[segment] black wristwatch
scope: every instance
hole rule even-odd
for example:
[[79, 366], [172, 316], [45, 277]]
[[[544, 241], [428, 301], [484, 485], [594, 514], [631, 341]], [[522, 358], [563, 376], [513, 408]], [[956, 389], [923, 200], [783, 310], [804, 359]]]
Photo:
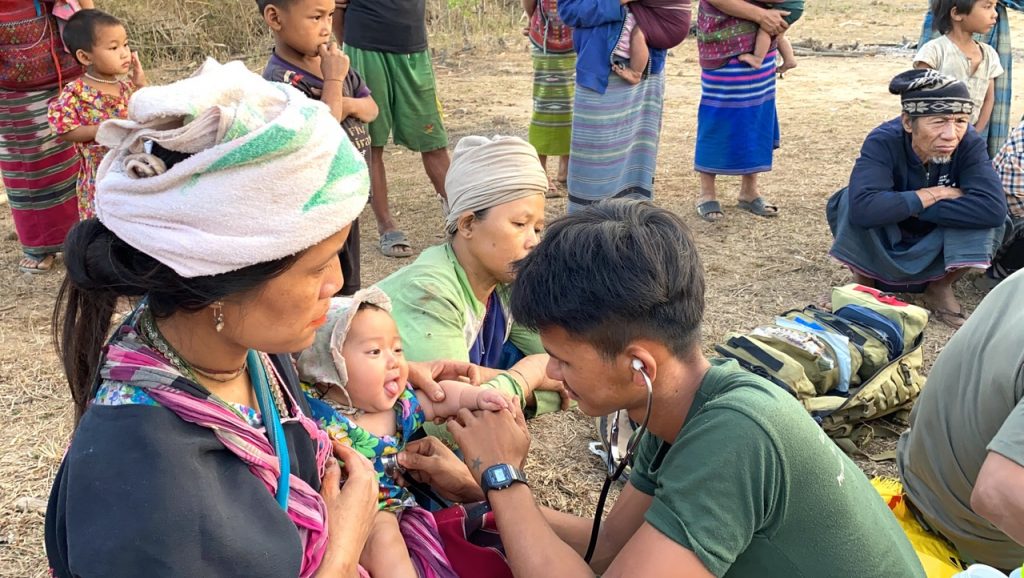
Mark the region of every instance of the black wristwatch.
[[499, 464], [490, 467], [484, 471], [481, 481], [481, 485], [485, 498], [490, 491], [506, 489], [516, 483], [521, 483], [528, 486], [526, 474], [522, 471], [509, 464]]

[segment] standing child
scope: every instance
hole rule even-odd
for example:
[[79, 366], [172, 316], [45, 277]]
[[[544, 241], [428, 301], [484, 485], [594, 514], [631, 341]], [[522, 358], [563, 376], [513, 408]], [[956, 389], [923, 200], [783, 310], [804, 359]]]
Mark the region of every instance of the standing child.
[[440, 382], [446, 396], [444, 402], [433, 402], [424, 394], [415, 392], [407, 386], [408, 365], [403, 356], [397, 326], [390, 314], [390, 300], [379, 288], [372, 287], [357, 293], [353, 298], [335, 298], [327, 315], [328, 321], [317, 332], [314, 344], [298, 356], [297, 366], [314, 417], [332, 438], [351, 446], [373, 462], [378, 474], [380, 507], [360, 562], [373, 577], [432, 578], [457, 578], [442, 550], [437, 528], [430, 514], [417, 506], [409, 491], [398, 485], [385, 461], [403, 449], [410, 436], [426, 421], [452, 416], [461, 408], [518, 411], [518, 405], [494, 390], [454, 381]]
[[995, 99], [995, 79], [1003, 74], [1004, 70], [1000, 63], [998, 54], [993, 47], [975, 40], [974, 35], [987, 33], [997, 23], [996, 0], [932, 0], [933, 28], [943, 35], [922, 45], [914, 58], [914, 68], [930, 68], [964, 82], [968, 88], [975, 108], [971, 115], [971, 122], [979, 133], [985, 133], [991, 116]]
[[[795, 55], [791, 44], [783, 32], [774, 37], [763, 29], [759, 29], [756, 35], [752, 53], [739, 55], [737, 59], [751, 67], [757, 69], [761, 67], [764, 59], [770, 49], [773, 38], [777, 41], [777, 47], [782, 59], [782, 64], [776, 68], [780, 75], [797, 66]], [[785, 0], [777, 3], [758, 4], [764, 8], [777, 10], [788, 13], [782, 17], [788, 25], [792, 25], [802, 16], [804, 9], [804, 0]]]
[[79, 217], [84, 220], [95, 216], [94, 202], [96, 169], [108, 149], [94, 141], [100, 123], [111, 118], [127, 118], [127, 108], [129, 99], [136, 89], [145, 85], [145, 75], [136, 53], [130, 50], [125, 27], [116, 17], [96, 9], [86, 9], [73, 14], [64, 27], [63, 40], [68, 49], [85, 69], [84, 76], [65, 85], [57, 99], [51, 102], [48, 109], [48, 121], [54, 133], [64, 140], [74, 142], [81, 157], [81, 163], [76, 189], [79, 202]]
[[[370, 147], [370, 139], [366, 125], [377, 117], [378, 109], [366, 84], [356, 70], [352, 69], [348, 58], [331, 39], [332, 25], [336, 5], [334, 0], [257, 0], [258, 7], [275, 40], [275, 48], [263, 72], [263, 77], [268, 80], [290, 84], [311, 98], [325, 103], [346, 131], [352, 143], [367, 160]], [[339, 295], [352, 295], [361, 287], [360, 268], [359, 220], [355, 219], [339, 257], [345, 282]]]

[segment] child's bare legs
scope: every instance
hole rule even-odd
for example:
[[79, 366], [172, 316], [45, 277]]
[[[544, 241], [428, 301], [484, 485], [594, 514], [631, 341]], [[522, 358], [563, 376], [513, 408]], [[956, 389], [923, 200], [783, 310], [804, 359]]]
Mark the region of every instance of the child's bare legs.
[[737, 59], [753, 68], [760, 68], [765, 57], [770, 49], [772, 38], [764, 29], [759, 29], [756, 35], [753, 52], [739, 55]]
[[647, 67], [649, 56], [649, 50], [647, 46], [645, 37], [639, 26], [634, 26], [630, 36], [630, 63], [628, 68], [620, 66], [614, 66], [612, 70], [630, 84], [639, 84], [642, 79], [643, 74]]
[[360, 557], [359, 563], [375, 578], [418, 578], [417, 574], [400, 531], [397, 515], [391, 512], [379, 511], [375, 517], [372, 530]]
[[[556, 196], [557, 192], [557, 188], [555, 183], [550, 176], [547, 176], [548, 183], [548, 188], [547, 197], [551, 197]], [[539, 160], [542, 167], [547, 175], [547, 155], [538, 155]]]
[[785, 34], [779, 34], [777, 38], [778, 51], [782, 57], [782, 64], [777, 68], [777, 72], [781, 74], [796, 67], [797, 63], [792, 46]]
[[[548, 176], [548, 190], [547, 197], [552, 198], [560, 196], [556, 182], [565, 184], [567, 180], [568, 162], [569, 156], [567, 155], [558, 156], [559, 164], [555, 180]], [[547, 175], [547, 155], [538, 155], [541, 164]]]

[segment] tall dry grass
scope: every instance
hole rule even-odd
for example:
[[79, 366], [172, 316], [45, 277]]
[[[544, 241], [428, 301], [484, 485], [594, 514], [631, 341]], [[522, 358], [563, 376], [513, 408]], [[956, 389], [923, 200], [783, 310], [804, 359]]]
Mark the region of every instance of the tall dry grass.
[[[262, 59], [271, 46], [272, 40], [257, 10], [255, 0], [102, 0], [100, 8], [117, 16], [125, 22], [134, 45], [146, 65], [172, 69], [193, 67], [207, 56], [223, 59]], [[520, 0], [427, 0], [427, 23], [433, 51], [440, 53], [469, 49], [504, 48], [516, 35], [524, 22]]]

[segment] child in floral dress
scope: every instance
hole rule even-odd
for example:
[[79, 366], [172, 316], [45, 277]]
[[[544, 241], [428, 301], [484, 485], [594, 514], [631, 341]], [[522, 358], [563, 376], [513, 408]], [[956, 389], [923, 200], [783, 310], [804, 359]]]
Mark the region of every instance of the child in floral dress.
[[[398, 484], [384, 464], [384, 458], [397, 454], [416, 430], [426, 421], [455, 415], [460, 408], [518, 411], [514, 402], [495, 390], [455, 381], [441, 381], [446, 401], [436, 402], [407, 386], [408, 364], [402, 355], [401, 342], [396, 325], [390, 314], [390, 300], [379, 288], [373, 287], [358, 292], [351, 298], [334, 298], [327, 316], [327, 321], [318, 331], [313, 345], [298, 356], [297, 367], [314, 418], [331, 437], [352, 447], [374, 462], [379, 482], [379, 511], [360, 563], [372, 576], [383, 575], [411, 578], [458, 578], [442, 550], [437, 527], [431, 514], [418, 506], [408, 490]], [[395, 551], [395, 545], [405, 542], [405, 552]]]
[[107, 149], [95, 142], [98, 124], [112, 118], [127, 118], [128, 100], [137, 88], [145, 85], [145, 76], [137, 55], [129, 49], [126, 30], [117, 18], [101, 11], [92, 9], [78, 11], [68, 20], [63, 33], [63, 42], [85, 69], [84, 76], [65, 85], [60, 94], [49, 106], [48, 120], [52, 129], [60, 138], [74, 143], [81, 157], [81, 162], [77, 185], [80, 220], [95, 216], [94, 203], [96, 171]]

